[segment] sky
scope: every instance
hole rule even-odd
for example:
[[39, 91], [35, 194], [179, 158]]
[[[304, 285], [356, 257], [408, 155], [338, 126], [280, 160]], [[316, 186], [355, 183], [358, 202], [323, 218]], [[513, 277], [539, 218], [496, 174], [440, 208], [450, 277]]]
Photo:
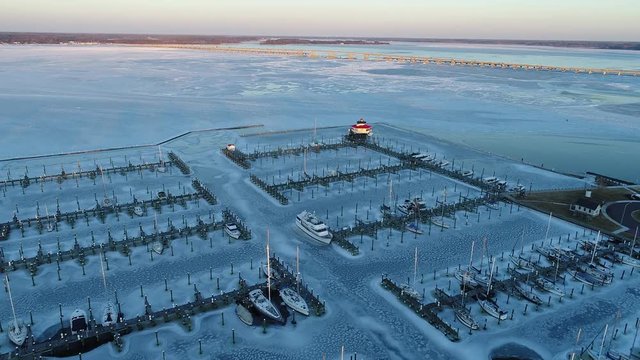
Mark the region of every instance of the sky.
[[594, 40], [640, 41], [640, 0], [0, 0], [0, 31], [49, 32], [128, 33], [235, 35], [341, 36], [463, 38]]

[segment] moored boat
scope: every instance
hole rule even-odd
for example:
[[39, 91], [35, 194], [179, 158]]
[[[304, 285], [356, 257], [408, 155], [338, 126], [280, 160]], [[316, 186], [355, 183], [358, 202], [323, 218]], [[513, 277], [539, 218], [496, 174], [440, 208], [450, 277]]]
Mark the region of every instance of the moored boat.
[[443, 229], [448, 229], [449, 227], [449, 225], [445, 223], [442, 219], [433, 218], [430, 220], [432, 224], [439, 227]]
[[24, 322], [20, 319], [15, 319], [9, 323], [8, 330], [8, 336], [11, 342], [17, 346], [22, 346], [26, 340], [28, 333], [28, 329]]
[[299, 293], [290, 288], [284, 288], [279, 291], [280, 295], [285, 304], [294, 310], [304, 315], [309, 316], [309, 310], [308, 306], [306, 302], [299, 294]]
[[471, 170], [465, 170], [463, 171], [462, 171], [461, 175], [465, 177], [470, 177], [475, 173]]
[[135, 215], [140, 217], [143, 216], [144, 212], [142, 207], [140, 206], [134, 206], [133, 211]]
[[85, 331], [88, 328], [85, 311], [80, 309], [76, 309], [71, 315], [70, 320], [70, 324], [71, 334], [75, 334], [81, 331]]
[[541, 305], [543, 302], [537, 295], [533, 290], [529, 290], [525, 289], [522, 285], [515, 285], [515, 289], [517, 293], [525, 299], [537, 305]]
[[454, 277], [459, 281], [464, 284], [471, 286], [475, 286], [479, 284], [475, 281], [475, 274], [469, 271], [463, 270], [456, 270], [454, 273]]
[[235, 223], [226, 223], [224, 229], [225, 233], [234, 239], [238, 239], [241, 235], [241, 233], [239, 229]]
[[265, 297], [261, 289], [253, 289], [249, 294], [249, 299], [253, 304], [260, 313], [276, 321], [283, 322], [283, 318], [280, 312], [274, 304]]
[[514, 256], [513, 254], [510, 258], [510, 260], [516, 267], [525, 271], [532, 272], [535, 270], [534, 264], [529, 260], [523, 258], [519, 256]]
[[253, 326], [253, 316], [249, 310], [241, 304], [238, 304], [235, 310], [236, 313], [239, 319], [244, 323], [249, 326]]
[[115, 307], [111, 302], [107, 302], [103, 310], [102, 323], [103, 326], [109, 326], [116, 323], [117, 321], [118, 316], [117, 311]]
[[163, 253], [164, 247], [163, 243], [160, 241], [153, 241], [151, 245], [152, 251], [153, 251], [159, 255], [160, 255]]
[[408, 223], [406, 226], [406, 230], [410, 232], [414, 233], [418, 235], [423, 234], [423, 232], [419, 227], [417, 223], [411, 222], [413, 223]]
[[402, 293], [406, 294], [415, 299], [421, 302], [423, 298], [421, 294], [414, 289], [414, 288], [407, 284], [402, 284], [398, 287], [400, 287], [402, 291]]
[[500, 320], [507, 320], [508, 316], [508, 312], [502, 309], [494, 302], [490, 301], [486, 299], [482, 300], [479, 299], [478, 302], [481, 307], [487, 314]]
[[621, 258], [622, 263], [633, 267], [640, 267], [640, 260], [633, 258], [627, 255], [623, 255]]
[[538, 287], [544, 291], [557, 295], [561, 297], [565, 296], [565, 292], [561, 287], [554, 283], [544, 278], [541, 277], [536, 280], [536, 285], [537, 283]]
[[476, 330], [480, 328], [478, 324], [471, 316], [470, 312], [466, 309], [456, 309], [455, 311], [455, 315], [458, 320], [464, 325], [472, 330]]
[[323, 222], [317, 217], [313, 214], [307, 211], [302, 211], [296, 218], [296, 223], [299, 228], [308, 235], [314, 239], [324, 244], [329, 244], [331, 241], [333, 236], [324, 222]]

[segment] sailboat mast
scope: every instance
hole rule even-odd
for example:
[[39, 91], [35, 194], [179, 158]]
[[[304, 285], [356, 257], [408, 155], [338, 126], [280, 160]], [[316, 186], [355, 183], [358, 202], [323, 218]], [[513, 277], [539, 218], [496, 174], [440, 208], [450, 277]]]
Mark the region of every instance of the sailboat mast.
[[416, 246], [415, 250], [414, 261], [414, 270], [413, 285], [415, 291], [415, 286], [417, 273], [418, 255], [418, 249]]
[[606, 337], [608, 330], [608, 324], [606, 324], [602, 340], [600, 349], [598, 354], [598, 358], [599, 360], [602, 354], [605, 342]]
[[629, 256], [632, 257], [633, 257], [633, 253], [637, 237], [638, 233], [638, 227], [636, 227], [636, 229], [633, 241], [630, 252]]
[[296, 286], [297, 288], [296, 290], [299, 294], [299, 278], [300, 274], [299, 267], [299, 246], [296, 246]]
[[550, 225], [552, 217], [552, 212], [550, 212], [549, 215], [548, 223], [545, 236], [545, 241], [548, 237], [548, 236], [550, 229]]
[[271, 300], [271, 281], [270, 266], [270, 262], [269, 241], [269, 228], [267, 228], [267, 243], [266, 247], [267, 265], [267, 272], [268, 292], [268, 296], [270, 302]]
[[475, 241], [472, 241], [471, 250], [470, 260], [468, 268], [469, 273], [470, 272], [473, 260], [473, 256], [474, 250]]
[[14, 321], [14, 329], [18, 329], [18, 325], [17, 318], [14, 305], [12, 298], [12, 295], [9, 280], [8, 275], [5, 275], [5, 280], [7, 284], [7, 289], [11, 305]]
[[103, 262], [104, 252], [102, 252], [100, 258], [101, 271], [103, 282], [104, 287], [106, 293], [107, 288], [106, 277]]
[[600, 232], [599, 230], [597, 237], [596, 236], [596, 241], [594, 245], [594, 249], [592, 255], [590, 264], [594, 264], [593, 263], [597, 249], [599, 241], [600, 236]]
[[489, 280], [487, 288], [487, 298], [489, 297], [491, 286], [492, 278], [495, 267], [495, 257], [492, 262], [492, 263]]

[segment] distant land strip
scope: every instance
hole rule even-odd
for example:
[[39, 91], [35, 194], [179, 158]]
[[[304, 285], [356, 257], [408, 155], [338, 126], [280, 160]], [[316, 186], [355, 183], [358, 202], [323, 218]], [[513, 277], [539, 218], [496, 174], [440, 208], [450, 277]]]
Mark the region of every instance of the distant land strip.
[[112, 44], [195, 44], [208, 45], [231, 44], [249, 41], [258, 41], [262, 44], [269, 45], [275, 44], [280, 45], [300, 44], [319, 45], [335, 44], [354, 45], [386, 45], [393, 41], [410, 42], [470, 44], [505, 45], [540, 46], [575, 48], [622, 50], [633, 50], [640, 51], [640, 42], [632, 41], [541, 40], [491, 39], [423, 38], [367, 37], [293, 37], [269, 36], [194, 35], [146, 34], [56, 33], [23, 32], [0, 32], [0, 43], [9, 44], [56, 44], [79, 43]]
[[217, 45], [136, 45], [141, 46], [157, 48], [192, 50], [275, 56], [294, 56], [314, 58], [378, 61], [401, 63], [430, 64], [458, 66], [470, 66], [496, 68], [520, 70], [571, 72], [579, 74], [592, 74], [630, 76], [640, 76], [640, 70], [634, 70], [599, 68], [570, 67], [535, 64], [513, 63], [433, 57], [427, 56], [400, 55], [334, 50], [325, 50], [321, 49], [315, 50], [282, 49], [266, 48], [234, 47]]

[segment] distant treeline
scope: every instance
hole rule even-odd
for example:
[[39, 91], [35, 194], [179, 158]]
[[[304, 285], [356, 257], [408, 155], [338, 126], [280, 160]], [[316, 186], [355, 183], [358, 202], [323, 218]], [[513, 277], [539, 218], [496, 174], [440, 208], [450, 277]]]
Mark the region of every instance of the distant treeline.
[[68, 33], [18, 33], [0, 32], [0, 43], [41, 44], [82, 43], [121, 44], [211, 44], [239, 43], [245, 41], [255, 41], [259, 39], [258, 37], [244, 36], [192, 35], [166, 35], [144, 34], [90, 34]]
[[338, 39], [326, 39], [320, 40], [316, 39], [294, 38], [278, 38], [274, 39], [269, 39], [259, 42], [263, 45], [288, 45], [292, 44], [315, 45], [330, 45], [334, 44], [347, 45], [387, 45], [390, 43], [386, 41], [373, 40], [359, 39], [355, 40], [351, 39], [350, 40]]
[[413, 42], [444, 43], [474, 44], [507, 45], [540, 46], [575, 48], [601, 49], [624, 50], [640, 50], [640, 42], [616, 41], [589, 41], [567, 40], [510, 40], [488, 39], [446, 39], [424, 38], [381, 38], [378, 40]]
[[0, 43], [43, 44], [76, 43], [127, 44], [213, 44], [238, 43], [246, 41], [258, 41], [262, 39], [261, 44], [273, 45], [308, 44], [330, 45], [334, 44], [357, 45], [385, 45], [392, 41], [442, 43], [475, 44], [507, 45], [542, 46], [574, 48], [606, 49], [623, 50], [640, 50], [640, 42], [618, 41], [530, 40], [464, 39], [422, 38], [358, 38], [342, 39], [329, 37], [323, 38], [300, 37], [294, 38], [273, 38], [267, 39], [263, 36], [235, 36], [213, 35], [168, 35], [146, 34], [92, 34], [70, 33], [35, 33], [13, 32], [0, 32]]

